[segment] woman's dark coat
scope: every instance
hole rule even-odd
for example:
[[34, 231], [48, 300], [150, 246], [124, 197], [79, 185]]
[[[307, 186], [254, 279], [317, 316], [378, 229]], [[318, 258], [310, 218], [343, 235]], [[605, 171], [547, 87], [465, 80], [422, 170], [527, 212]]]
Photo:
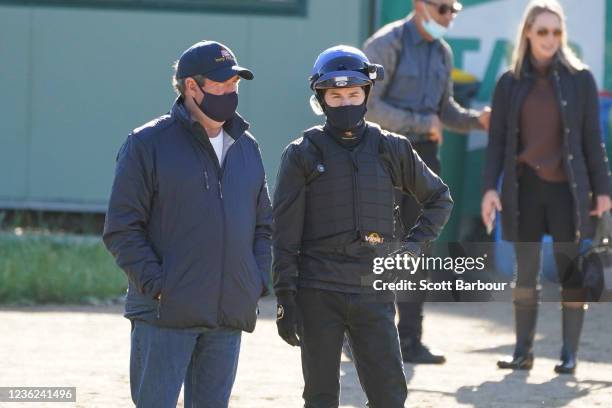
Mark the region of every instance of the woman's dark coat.
[[[575, 226], [575, 240], [591, 237], [594, 230], [594, 218], [588, 214], [593, 207], [594, 196], [609, 194], [609, 179], [610, 173], [604, 143], [602, 142], [599, 118], [599, 104], [596, 83], [590, 71], [585, 69], [573, 73], [558, 61], [554, 61], [550, 74], [556, 93], [562, 119], [563, 139], [563, 162], [574, 201], [573, 221]], [[502, 186], [501, 190], [503, 239], [511, 241], [518, 241], [518, 196], [517, 157], [520, 147], [520, 114], [522, 105], [534, 82], [535, 73], [528, 59], [523, 67], [521, 78], [517, 79], [511, 71], [504, 73], [498, 82], [494, 93], [485, 168], [483, 191], [497, 189], [499, 177], [502, 176]]]

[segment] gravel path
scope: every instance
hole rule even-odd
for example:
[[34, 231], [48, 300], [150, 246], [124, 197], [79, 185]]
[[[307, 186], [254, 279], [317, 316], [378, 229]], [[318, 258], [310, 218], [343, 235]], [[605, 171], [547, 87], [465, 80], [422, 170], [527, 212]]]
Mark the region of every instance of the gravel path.
[[[489, 407], [493, 408], [518, 407], [612, 407], [612, 303], [592, 305], [587, 314], [580, 352], [580, 363], [576, 377], [555, 375], [553, 369], [560, 347], [560, 311], [558, 305], [550, 303], [542, 305], [536, 341], [536, 362], [533, 371], [513, 373], [496, 369], [495, 362], [500, 356], [511, 353], [513, 346], [512, 317], [510, 303], [477, 303], [467, 304], [431, 303], [426, 307], [425, 340], [428, 345], [445, 351], [448, 361], [444, 366], [405, 366], [409, 390], [408, 407]], [[129, 392], [128, 362], [129, 354], [129, 322], [121, 316], [122, 306], [60, 306], [0, 308], [0, 386], [77, 386], [77, 407], [132, 407]], [[261, 316], [254, 334], [244, 336], [238, 375], [230, 404], [232, 408], [289, 408], [302, 406], [301, 392], [302, 384], [299, 350], [283, 343], [275, 332], [273, 300], [266, 300], [261, 303]], [[365, 401], [352, 362], [342, 361], [342, 407], [363, 407]], [[0, 407], [74, 407], [75, 403], [21, 404], [0, 402]]]

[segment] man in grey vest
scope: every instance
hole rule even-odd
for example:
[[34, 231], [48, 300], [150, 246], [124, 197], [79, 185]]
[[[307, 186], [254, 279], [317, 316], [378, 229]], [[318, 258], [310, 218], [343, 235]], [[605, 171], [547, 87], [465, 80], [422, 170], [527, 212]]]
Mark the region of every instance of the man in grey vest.
[[[346, 331], [352, 350], [361, 383], [372, 408], [404, 408], [407, 391], [395, 319], [394, 293], [372, 282], [374, 258], [382, 259], [394, 247], [398, 256], [419, 256], [422, 246], [436, 238], [449, 217], [452, 205], [448, 187], [423, 162], [414, 152], [406, 138], [381, 130], [379, 126], [365, 121], [366, 101], [376, 79], [383, 76], [383, 67], [371, 64], [361, 50], [346, 46], [337, 46], [324, 51], [314, 64], [310, 81], [314, 93], [310, 106], [327, 117], [324, 125], [311, 128], [286, 148], [283, 155], [274, 196], [273, 268], [275, 292], [278, 300], [277, 321], [279, 335], [290, 345], [300, 345], [305, 386], [303, 394], [306, 408], [331, 408], [339, 405], [339, 373], [342, 343]], [[417, 226], [405, 235], [397, 235], [394, 217], [394, 188], [413, 194], [424, 207]]]
[[[435, 173], [440, 174], [439, 146], [442, 142], [443, 125], [460, 132], [467, 132], [472, 129], [488, 129], [490, 108], [481, 112], [465, 109], [458, 105], [453, 97], [453, 86], [451, 78], [452, 62], [452, 52], [449, 46], [442, 38], [462, 6], [453, 0], [413, 0], [414, 12], [405, 18], [391, 23], [383, 27], [367, 40], [364, 46], [364, 52], [372, 62], [382, 64], [386, 70], [386, 80], [372, 90], [368, 103], [368, 119], [379, 124], [382, 128], [406, 136], [418, 154]], [[398, 327], [404, 361], [414, 363], [442, 364], [446, 361], [443, 355], [432, 352], [421, 342], [422, 332], [423, 306], [426, 292], [420, 291], [406, 301], [398, 301], [399, 322]], [[408, 231], [415, 224], [422, 207], [413, 197], [405, 194], [397, 197], [402, 221]], [[422, 277], [427, 278], [425, 271], [421, 271]]]

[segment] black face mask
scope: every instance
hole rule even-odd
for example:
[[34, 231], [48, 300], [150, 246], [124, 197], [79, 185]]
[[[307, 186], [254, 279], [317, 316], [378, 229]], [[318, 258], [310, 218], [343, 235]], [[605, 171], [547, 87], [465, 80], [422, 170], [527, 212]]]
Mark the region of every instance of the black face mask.
[[198, 104], [194, 97], [194, 101], [201, 111], [207, 116], [213, 120], [219, 122], [224, 122], [232, 118], [235, 114], [238, 104], [238, 95], [236, 92], [220, 95], [216, 95], [208, 93], [202, 90], [204, 97], [200, 104]]
[[360, 125], [364, 117], [367, 110], [365, 102], [360, 105], [352, 105], [336, 107], [325, 106], [325, 113], [327, 117], [327, 121], [333, 126], [341, 130], [350, 131], [354, 129]]

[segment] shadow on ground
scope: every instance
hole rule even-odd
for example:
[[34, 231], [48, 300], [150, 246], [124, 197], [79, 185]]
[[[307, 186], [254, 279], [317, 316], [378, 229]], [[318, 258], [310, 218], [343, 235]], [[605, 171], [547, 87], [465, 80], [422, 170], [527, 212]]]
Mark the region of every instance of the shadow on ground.
[[[590, 392], [612, 387], [612, 382], [587, 380], [578, 381], [574, 376], [560, 375], [552, 378], [546, 382], [538, 384], [528, 383], [527, 380], [529, 375], [529, 371], [515, 371], [509, 373], [499, 381], [487, 381], [475, 386], [465, 386], [458, 389], [456, 393], [457, 403], [469, 404], [475, 408], [486, 408], [506, 406], [510, 407], [531, 406], [545, 406], [549, 408], [563, 407], [575, 400], [587, 396]], [[491, 395], [499, 396], [493, 400], [490, 399]], [[546, 395], [546, 401], [542, 400], [542, 395]], [[514, 391], [509, 393], [509, 389]]]

